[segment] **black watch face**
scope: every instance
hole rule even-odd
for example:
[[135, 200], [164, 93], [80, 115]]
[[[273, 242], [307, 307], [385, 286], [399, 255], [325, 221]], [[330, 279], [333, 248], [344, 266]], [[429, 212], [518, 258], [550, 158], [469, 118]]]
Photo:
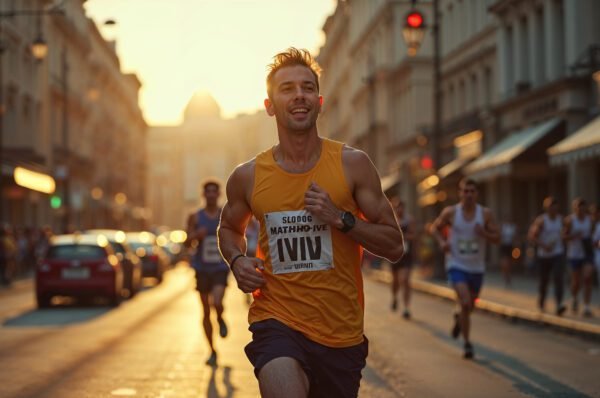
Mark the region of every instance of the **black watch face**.
[[353, 227], [355, 223], [355, 219], [351, 212], [345, 212], [344, 211], [342, 220], [345, 226], [348, 227]]

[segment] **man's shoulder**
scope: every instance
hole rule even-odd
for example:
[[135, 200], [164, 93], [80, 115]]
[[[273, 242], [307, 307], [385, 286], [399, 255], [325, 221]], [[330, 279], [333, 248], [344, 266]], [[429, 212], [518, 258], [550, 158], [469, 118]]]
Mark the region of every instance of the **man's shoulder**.
[[242, 179], [253, 178], [256, 165], [256, 157], [236, 166], [231, 174], [230, 179]]

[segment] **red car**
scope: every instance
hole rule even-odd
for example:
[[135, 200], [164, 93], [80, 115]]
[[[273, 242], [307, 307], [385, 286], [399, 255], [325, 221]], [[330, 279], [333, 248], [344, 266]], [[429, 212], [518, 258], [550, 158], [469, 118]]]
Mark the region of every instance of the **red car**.
[[36, 269], [35, 281], [36, 285], [36, 300], [39, 308], [50, 307], [52, 296], [94, 297], [98, 296], [107, 297], [112, 306], [119, 305], [123, 296], [123, 267], [105, 236], [73, 234], [71, 235], [59, 235], [52, 238], [49, 247], [43, 260]]

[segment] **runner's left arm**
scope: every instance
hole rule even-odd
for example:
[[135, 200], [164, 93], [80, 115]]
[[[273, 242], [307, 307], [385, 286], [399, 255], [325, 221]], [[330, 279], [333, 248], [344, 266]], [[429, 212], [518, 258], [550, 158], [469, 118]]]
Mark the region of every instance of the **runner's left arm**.
[[478, 233], [485, 238], [488, 242], [496, 244], [500, 242], [500, 235], [498, 226], [496, 222], [490, 209], [484, 207], [484, 227], [479, 230]]

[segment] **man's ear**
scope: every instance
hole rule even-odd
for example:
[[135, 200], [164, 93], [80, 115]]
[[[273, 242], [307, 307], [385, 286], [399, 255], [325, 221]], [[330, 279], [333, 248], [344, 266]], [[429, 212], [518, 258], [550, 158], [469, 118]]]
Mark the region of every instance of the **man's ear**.
[[269, 116], [274, 116], [275, 114], [274, 108], [272, 103], [270, 99], [268, 98], [264, 100], [264, 104], [266, 111]]

